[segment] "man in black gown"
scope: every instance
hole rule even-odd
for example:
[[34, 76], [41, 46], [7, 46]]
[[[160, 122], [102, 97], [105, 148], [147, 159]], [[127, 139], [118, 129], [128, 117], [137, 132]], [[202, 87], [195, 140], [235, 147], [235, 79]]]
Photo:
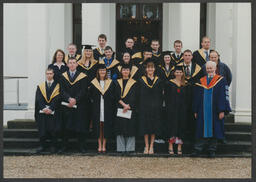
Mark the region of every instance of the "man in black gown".
[[88, 109], [89, 105], [88, 100], [88, 80], [87, 76], [83, 73], [76, 70], [78, 65], [75, 58], [70, 58], [68, 61], [69, 70], [63, 73], [61, 79], [60, 86], [61, 84], [61, 102], [63, 114], [62, 112], [63, 121], [62, 119], [63, 139], [62, 148], [60, 152], [66, 151], [67, 147], [68, 140], [73, 132], [74, 136], [75, 135], [78, 140], [78, 146], [81, 153], [85, 152], [85, 147], [84, 140], [89, 128]]
[[35, 106], [35, 119], [38, 127], [40, 140], [40, 148], [38, 148], [37, 153], [40, 153], [46, 151], [47, 145], [46, 141], [47, 139], [51, 139], [51, 151], [53, 154], [56, 150], [57, 139], [56, 136], [56, 123], [58, 122], [59, 116], [59, 97], [60, 99], [59, 90], [59, 84], [55, 81], [53, 79], [54, 75], [54, 71], [53, 70], [48, 68], [46, 71], [46, 76], [47, 80], [39, 85], [38, 85], [36, 93]]
[[99, 47], [98, 47], [93, 50], [93, 53], [94, 59], [99, 61], [100, 60], [104, 59], [105, 56], [104, 51], [106, 46], [107, 40], [107, 38], [105, 34], [100, 34], [98, 37], [98, 41]]

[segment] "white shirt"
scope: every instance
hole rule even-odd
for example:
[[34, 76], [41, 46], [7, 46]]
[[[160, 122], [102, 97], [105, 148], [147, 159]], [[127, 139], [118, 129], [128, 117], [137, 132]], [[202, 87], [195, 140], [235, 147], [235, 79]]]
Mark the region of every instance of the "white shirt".
[[188, 65], [185, 64], [185, 62], [184, 62], [185, 72], [186, 70], [186, 66], [190, 67], [189, 68], [190, 73], [191, 75], [192, 64], [191, 63]]
[[51, 86], [52, 84], [54, 81], [55, 80], [48, 81], [47, 79], [47, 87], [50, 83]]
[[176, 59], [178, 56], [179, 55], [179, 58], [181, 58], [181, 53], [177, 54], [179, 53], [177, 53], [175, 52]]
[[205, 55], [206, 56], [207, 56], [205, 52], [207, 51], [209, 57], [210, 53], [210, 49], [207, 50], [203, 49], [203, 51]]
[[[104, 99], [102, 95], [101, 94], [100, 107], [100, 121], [103, 122], [104, 122]], [[100, 80], [100, 85], [102, 89], [104, 89], [105, 81], [104, 80]]]
[[62, 62], [59, 66], [56, 61], [53, 65], [56, 66], [58, 66], [59, 70], [61, 67], [62, 66], [66, 65]]
[[72, 76], [72, 72], [74, 77], [75, 73], [76, 73], [76, 69], [75, 71], [71, 72], [73, 71], [68, 71], [70, 72], [70, 76]]

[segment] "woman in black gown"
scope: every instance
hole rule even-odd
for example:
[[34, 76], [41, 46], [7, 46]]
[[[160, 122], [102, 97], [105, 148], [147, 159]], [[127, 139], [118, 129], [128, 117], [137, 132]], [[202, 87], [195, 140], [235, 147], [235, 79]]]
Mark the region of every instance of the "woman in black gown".
[[137, 85], [135, 80], [131, 78], [129, 78], [130, 76], [130, 69], [129, 65], [125, 64], [123, 64], [121, 70], [122, 78], [117, 80], [116, 93], [117, 100], [118, 104], [118, 109], [125, 113], [131, 111], [131, 118], [127, 118], [118, 116], [116, 118], [115, 123], [117, 146], [117, 152], [134, 152], [135, 150], [135, 145], [136, 123], [136, 115], [137, 99], [136, 95], [137, 91]]
[[84, 45], [84, 49], [82, 57], [77, 63], [78, 63], [78, 68], [77, 66], [78, 71], [85, 73], [88, 77], [89, 83], [96, 77], [97, 65], [98, 61], [94, 59], [93, 54], [93, 50], [91, 45]]
[[167, 134], [169, 141], [169, 154], [173, 155], [174, 153], [173, 148], [173, 144], [178, 144], [178, 152], [177, 152], [180, 156], [182, 153], [182, 147], [185, 131], [186, 133], [186, 118], [188, 114], [188, 106], [186, 97], [187, 95], [187, 87], [182, 66], [176, 66], [174, 70], [174, 74], [175, 78], [168, 81], [165, 86], [165, 99], [167, 114]]
[[106, 144], [107, 138], [108, 138], [112, 137], [113, 131], [113, 123], [115, 118], [116, 112], [115, 93], [114, 95], [115, 89], [115, 85], [113, 81], [107, 77], [107, 72], [105, 64], [98, 64], [98, 68], [97, 71], [96, 76], [97, 77], [92, 80], [91, 85], [89, 89], [90, 91], [90, 95], [92, 106], [92, 121], [93, 129], [97, 136], [98, 140], [98, 150], [99, 154], [101, 152], [105, 153], [106, 151]]
[[[144, 136], [145, 147], [144, 150], [144, 154], [153, 154], [154, 152], [154, 145], [155, 135], [160, 135], [161, 133], [161, 113], [163, 94], [163, 90], [162, 81], [155, 74], [156, 69], [155, 60], [151, 58], [148, 58], [145, 62], [146, 67], [145, 70], [146, 74], [139, 79], [139, 87], [138, 91], [139, 97], [138, 96], [139, 102], [138, 113], [139, 117], [140, 127], [140, 134]], [[150, 144], [149, 142], [150, 139]]]
[[63, 50], [59, 49], [55, 51], [52, 62], [48, 67], [49, 68], [54, 70], [54, 82], [55, 80], [58, 84], [59, 83], [61, 75], [68, 70], [68, 66], [67, 68], [64, 58], [65, 60], [65, 54]]
[[121, 72], [122, 66], [123, 65], [128, 65], [130, 69], [130, 78], [131, 78], [137, 81], [142, 75], [141, 72], [141, 68], [138, 67], [133, 64], [133, 60], [131, 60], [131, 56], [129, 52], [125, 52], [121, 55], [123, 55], [122, 60], [122, 64], [117, 67], [117, 70], [118, 68], [120, 78], [122, 78]]

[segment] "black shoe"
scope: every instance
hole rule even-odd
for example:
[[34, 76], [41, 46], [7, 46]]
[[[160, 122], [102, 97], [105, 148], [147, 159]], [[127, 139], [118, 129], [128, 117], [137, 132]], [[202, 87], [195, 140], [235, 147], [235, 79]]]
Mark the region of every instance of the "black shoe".
[[46, 147], [44, 147], [40, 146], [36, 151], [37, 155], [38, 154], [46, 151]]
[[198, 157], [200, 153], [197, 151], [193, 151], [190, 156], [191, 157]]
[[57, 151], [56, 147], [52, 146], [50, 149], [51, 154], [53, 154], [57, 152]]
[[86, 151], [85, 147], [81, 146], [79, 148], [79, 152], [82, 153], [86, 153]]
[[215, 155], [215, 151], [209, 151], [208, 156], [210, 158], [215, 158], [216, 154]]
[[67, 147], [63, 146], [65, 147], [61, 147], [58, 151], [58, 152], [56, 153], [61, 154], [67, 151]]

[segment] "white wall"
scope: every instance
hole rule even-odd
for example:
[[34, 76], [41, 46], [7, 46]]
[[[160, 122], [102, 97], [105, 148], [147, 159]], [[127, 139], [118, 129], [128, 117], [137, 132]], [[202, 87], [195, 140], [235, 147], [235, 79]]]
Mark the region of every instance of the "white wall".
[[[56, 49], [65, 49], [70, 42], [72, 42], [72, 4], [4, 4], [4, 76], [27, 76], [29, 80], [22, 80], [20, 84], [20, 92], [21, 102], [29, 103], [29, 110], [24, 113], [26, 118], [33, 118], [34, 101], [36, 86], [45, 79], [45, 70], [50, 62]], [[4, 85], [4, 103], [16, 103], [16, 81], [5, 80]], [[6, 118], [12, 118], [19, 117], [7, 111], [4, 114], [4, 122], [6, 122]]]
[[199, 32], [200, 24], [200, 3], [163, 3], [163, 50], [174, 50], [173, 45], [174, 41], [179, 39], [183, 41], [183, 50], [188, 49], [195, 50], [199, 48], [199, 42], [200, 30]]
[[85, 44], [91, 44], [97, 46], [98, 46], [97, 39], [99, 34], [106, 34], [108, 40], [107, 44], [111, 46], [115, 51], [116, 47], [116, 41], [115, 43], [116, 37], [116, 22], [115, 24], [116, 16], [116, 5], [113, 3], [87, 3], [89, 4], [84, 3], [83, 5], [82, 3], [82, 43]]
[[235, 122], [251, 122], [251, 8], [250, 3], [209, 3], [207, 7], [207, 34], [211, 39], [212, 48], [217, 50], [221, 56], [221, 60], [229, 66], [231, 70], [233, 75], [233, 80], [230, 88], [231, 98], [230, 96], [232, 109], [235, 115]]

